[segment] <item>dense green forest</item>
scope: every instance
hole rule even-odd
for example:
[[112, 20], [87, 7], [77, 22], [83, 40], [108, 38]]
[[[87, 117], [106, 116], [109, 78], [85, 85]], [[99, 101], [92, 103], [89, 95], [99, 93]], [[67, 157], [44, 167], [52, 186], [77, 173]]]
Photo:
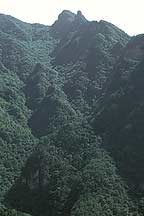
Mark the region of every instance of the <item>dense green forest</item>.
[[144, 170], [143, 166], [144, 160], [144, 93], [144, 34], [131, 37], [111, 23], [104, 21], [88, 21], [79, 10], [77, 14], [64, 10], [58, 17], [57, 21], [51, 26], [47, 26], [39, 24], [28, 24], [8, 15], [0, 14], [0, 216], [126, 216], [144, 216]]

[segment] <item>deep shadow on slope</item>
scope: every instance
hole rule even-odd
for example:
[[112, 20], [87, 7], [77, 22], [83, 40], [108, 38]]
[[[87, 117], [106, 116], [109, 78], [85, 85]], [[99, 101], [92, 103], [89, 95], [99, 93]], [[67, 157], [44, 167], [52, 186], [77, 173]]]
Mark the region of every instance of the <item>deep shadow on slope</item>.
[[109, 150], [116, 161], [118, 167], [122, 175], [127, 181], [130, 186], [130, 191], [135, 198], [137, 196], [141, 199], [143, 196], [143, 192], [144, 170], [142, 165], [144, 162], [144, 145], [143, 147], [144, 139], [143, 133], [144, 123], [144, 99], [143, 90], [144, 76], [143, 43], [144, 45], [143, 34], [133, 38], [127, 46], [124, 55], [124, 59], [120, 59], [119, 65], [118, 65], [114, 74], [107, 86], [106, 92], [98, 106], [98, 108], [95, 114], [93, 123], [96, 133], [103, 134], [105, 143], [105, 148]]

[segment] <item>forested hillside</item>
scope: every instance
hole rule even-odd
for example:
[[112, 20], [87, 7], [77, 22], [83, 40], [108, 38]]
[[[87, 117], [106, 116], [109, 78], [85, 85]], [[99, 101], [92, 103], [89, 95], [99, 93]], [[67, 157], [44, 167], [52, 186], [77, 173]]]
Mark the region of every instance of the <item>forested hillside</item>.
[[46, 26], [39, 24], [29, 24], [0, 13], [0, 215], [5, 216], [114, 216], [144, 216], [144, 176], [143, 172], [144, 152], [143, 142], [144, 138], [143, 132], [144, 120], [144, 96], [143, 91], [144, 77], [143, 73], [144, 67], [144, 35], [131, 37], [111, 23], [104, 21], [88, 21], [79, 10], [76, 15], [70, 11], [64, 10], [58, 17], [57, 21], [51, 26]]

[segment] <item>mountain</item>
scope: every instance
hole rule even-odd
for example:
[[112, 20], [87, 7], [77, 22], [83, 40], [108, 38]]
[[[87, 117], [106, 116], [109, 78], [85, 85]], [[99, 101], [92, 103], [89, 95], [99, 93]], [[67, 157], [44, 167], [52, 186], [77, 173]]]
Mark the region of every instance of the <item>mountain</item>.
[[62, 38], [68, 33], [68, 34], [73, 31], [77, 31], [81, 25], [82, 25], [88, 22], [84, 16], [83, 15], [81, 11], [78, 11], [77, 14], [75, 14], [67, 10], [64, 10], [58, 17], [58, 19], [52, 26], [50, 31], [53, 36], [55, 37]]
[[25, 23], [11, 16], [0, 14], [0, 151], [0, 212], [2, 216], [9, 215], [56, 216], [82, 216], [86, 215], [97, 216], [119, 216], [123, 215], [132, 216], [142, 216], [144, 212], [143, 182], [144, 178], [142, 165], [144, 161], [143, 134], [143, 94], [144, 34], [131, 37], [114, 25], [105, 21], [88, 21], [80, 11], [75, 14], [65, 9], [52, 26]]
[[132, 186], [132, 194], [134, 192], [139, 194], [138, 196], [142, 197], [143, 191], [143, 182], [144, 178], [143, 174], [143, 170], [141, 166], [144, 157], [143, 138], [143, 103], [144, 99], [143, 94], [143, 83], [144, 49], [144, 35], [139, 35], [132, 38], [127, 45], [124, 50], [123, 54], [119, 60], [115, 68], [112, 76], [110, 80], [107, 84], [105, 93], [101, 99], [101, 103], [99, 103], [99, 107], [95, 111], [93, 122], [95, 126], [96, 132], [98, 128], [98, 134], [105, 134], [107, 140], [106, 144], [108, 148], [112, 153], [116, 160], [119, 168], [124, 176], [127, 180]]

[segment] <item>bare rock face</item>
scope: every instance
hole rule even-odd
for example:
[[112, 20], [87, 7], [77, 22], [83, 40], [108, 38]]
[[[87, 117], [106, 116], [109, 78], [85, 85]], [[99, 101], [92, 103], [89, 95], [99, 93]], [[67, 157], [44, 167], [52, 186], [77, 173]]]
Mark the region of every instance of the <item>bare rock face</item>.
[[77, 14], [75, 14], [67, 10], [64, 10], [58, 17], [58, 19], [52, 26], [51, 32], [53, 36], [60, 38], [64, 37], [67, 33], [75, 30], [82, 24], [88, 21], [86, 19], [83, 15], [81, 11], [78, 11]]
[[83, 21], [83, 23], [86, 22], [87, 22], [87, 20], [84, 16], [81, 11], [77, 11], [77, 15], [75, 16], [75, 20], [76, 20], [82, 23]]
[[58, 20], [56, 21], [55, 22], [52, 26], [52, 27], [51, 31], [50, 31], [52, 35], [56, 37], [61, 38], [70, 30], [71, 26], [71, 25], [75, 19], [75, 14], [67, 10], [65, 10], [58, 16]]
[[58, 17], [58, 21], [59, 23], [66, 22], [73, 22], [75, 18], [75, 14], [67, 10], [64, 10]]

